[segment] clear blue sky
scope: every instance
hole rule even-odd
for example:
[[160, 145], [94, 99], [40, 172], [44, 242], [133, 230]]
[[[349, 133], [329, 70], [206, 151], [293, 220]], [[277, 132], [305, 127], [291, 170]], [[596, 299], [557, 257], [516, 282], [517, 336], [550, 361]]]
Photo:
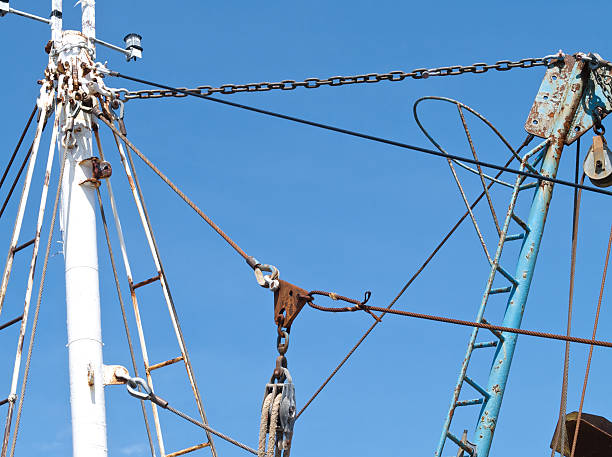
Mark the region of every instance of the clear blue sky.
[[[385, 306], [465, 209], [444, 160], [226, 107], [196, 99], [132, 101], [125, 108], [130, 138], [249, 253], [280, 268], [282, 277], [307, 289], [323, 289], [357, 297], [371, 289], [373, 305]], [[100, 48], [98, 58], [115, 70], [174, 85], [218, 84], [323, 77], [542, 56], [558, 51], [594, 51], [610, 59], [609, 32], [595, 20], [612, 14], [609, 2], [591, 1], [588, 11], [570, 2], [400, 2], [180, 2], [107, 0], [98, 2], [98, 37], [119, 44], [127, 32], [143, 35], [144, 60], [127, 64], [122, 56]], [[259, 287], [243, 261], [139, 162], [143, 187], [211, 425], [255, 447], [262, 395], [276, 358], [272, 295]], [[433, 455], [471, 329], [388, 316], [296, 424], [292, 456], [327, 454], [340, 456]], [[540, 68], [458, 77], [230, 96], [232, 100], [423, 146], [429, 146], [412, 119], [412, 105], [420, 96], [435, 95], [457, 98], [484, 114], [516, 145], [524, 139], [523, 125], [545, 71]], [[51, 261], [17, 455], [70, 455], [71, 443], [62, 255], [55, 255]], [[520, 337], [491, 456], [546, 455], [557, 417], [564, 344]], [[468, 220], [398, 304], [398, 308], [473, 319], [489, 270]], [[13, 16], [0, 19], [2, 69], [0, 165], [5, 162], [33, 105], [47, 57], [43, 49], [50, 35], [47, 26]], [[300, 405], [304, 403], [372, 321], [366, 314], [328, 315], [305, 309], [293, 326], [288, 358]], [[523, 327], [563, 333], [567, 308], [572, 190], [556, 188]], [[610, 199], [585, 193], [579, 242], [574, 333], [590, 337], [610, 221]], [[149, 453], [138, 403], [119, 386], [106, 390], [110, 456], [141, 456]], [[105, 363], [129, 365], [129, 357], [105, 246], [99, 238]], [[115, 167], [114, 182], [137, 281], [154, 272], [117, 157], [105, 132], [107, 154]], [[152, 362], [178, 356], [160, 293], [153, 287], [141, 295]], [[422, 117], [447, 149], [466, 156], [470, 153], [452, 106], [425, 105]], [[612, 400], [609, 394], [609, 355], [596, 348], [585, 411], [612, 418]], [[157, 392], [184, 411], [195, 415], [185, 380], [177, 365], [158, 377]], [[164, 414], [169, 452], [200, 442], [201, 431]], [[508, 151], [472, 119], [480, 159], [503, 164]], [[25, 285], [24, 256], [15, 271], [1, 322], [19, 313]], [[14, 331], [0, 333], [0, 390], [8, 390], [16, 335]], [[587, 349], [575, 347], [572, 352], [569, 410], [577, 409]], [[14, 0], [12, 7], [47, 16], [50, 2]], [[612, 324], [607, 293], [598, 336], [610, 340]], [[558, 176], [573, 180], [574, 148], [566, 149]], [[80, 28], [80, 9], [65, 1], [65, 28]], [[489, 361], [482, 356], [474, 361], [470, 375], [485, 384]], [[455, 432], [474, 427], [478, 407], [457, 417]], [[16, 198], [0, 225], [0, 238], [8, 245]], [[491, 220], [484, 204], [477, 212], [491, 247], [494, 243]], [[480, 192], [478, 178], [461, 174], [472, 199]], [[215, 440], [222, 456], [244, 456], [243, 451]], [[23, 240], [31, 229], [38, 195], [33, 192]], [[504, 215], [508, 193], [493, 191], [499, 213]], [[502, 301], [491, 307], [491, 321], [504, 311]], [[142, 88], [121, 80], [107, 79], [108, 85]], [[507, 255], [504, 264], [514, 272], [514, 256]], [[444, 455], [456, 455], [450, 445]]]

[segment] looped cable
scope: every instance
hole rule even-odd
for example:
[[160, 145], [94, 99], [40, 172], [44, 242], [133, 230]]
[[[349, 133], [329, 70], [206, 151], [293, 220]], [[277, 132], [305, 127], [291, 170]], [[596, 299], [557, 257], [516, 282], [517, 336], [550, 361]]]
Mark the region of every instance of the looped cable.
[[[280, 285], [278, 280], [279, 276], [279, 270], [275, 266], [266, 264], [257, 264], [254, 268], [254, 273], [257, 281], [260, 286], [275, 291], [279, 289]], [[263, 272], [267, 272], [272, 273], [269, 275], [264, 275]]]
[[[130, 395], [136, 398], [143, 400], [149, 400], [152, 394], [152, 391], [147, 382], [141, 378], [138, 377], [134, 378], [128, 378], [126, 384], [127, 389]], [[142, 391], [139, 390], [141, 387]]]

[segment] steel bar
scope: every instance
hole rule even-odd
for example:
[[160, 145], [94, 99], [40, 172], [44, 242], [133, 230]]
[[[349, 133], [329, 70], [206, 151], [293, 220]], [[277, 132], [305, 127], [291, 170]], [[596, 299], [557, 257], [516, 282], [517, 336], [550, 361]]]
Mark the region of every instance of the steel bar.
[[[132, 286], [133, 282], [133, 277], [124, 236], [112, 187], [111, 180], [106, 180], [106, 184], [109, 195], [110, 203], [116, 230], [128, 283], [130, 290], [130, 296], [134, 313], [141, 352], [145, 366], [149, 366], [149, 359], [148, 350], [137, 297]], [[153, 420], [160, 453], [162, 457], [165, 455], [165, 449], [163, 436], [159, 419], [159, 413], [156, 406], [152, 405]], [[153, 379], [147, 371], [146, 375], [149, 386], [153, 389]]]
[[0, 330], [3, 330], [19, 322], [23, 319], [23, 313], [22, 315], [16, 318], [1, 325], [0, 326]]
[[150, 372], [155, 370], [161, 368], [171, 365], [172, 365], [181, 361], [184, 360], [183, 356], [180, 356], [175, 358], [156, 364], [152, 365], [148, 367], [147, 366], [147, 371]]
[[18, 252], [30, 246], [36, 242], [36, 238], [33, 238], [33, 239], [21, 245], [14, 248], [12, 252], [13, 252], [13, 254]]
[[167, 453], [165, 457], [176, 457], [187, 454], [200, 449], [210, 446], [210, 444], [208, 443], [202, 443], [198, 445], [197, 445], [178, 451], [168, 454]]
[[[552, 198], [553, 183], [542, 181], [536, 191], [531, 207], [527, 223], [529, 230], [523, 242], [516, 269], [515, 279], [518, 283], [509, 296], [502, 326], [513, 328], [520, 327], [535, 267], [550, 203]], [[494, 360], [491, 366], [487, 388], [490, 395], [482, 409], [473, 438], [479, 457], [488, 457], [504, 394], [517, 341], [517, 333], [504, 332], [504, 338], [498, 346]], [[568, 83], [560, 101], [559, 108], [555, 116], [552, 138], [546, 152], [540, 173], [545, 176], [555, 178], [569, 127], [581, 99], [584, 85], [582, 74], [583, 62], [578, 62], [572, 57], [566, 57], [566, 67], [569, 73], [567, 77]]]
[[41, 110], [35, 137], [31, 148], [31, 152], [22, 191], [13, 232], [11, 238], [9, 250], [4, 270], [0, 284], [0, 314], [1, 314], [7, 291], [8, 284], [12, 270], [14, 255], [13, 251], [17, 244], [19, 239], [28, 198], [33, 174], [41, 139], [42, 134], [45, 124], [45, 118], [51, 106], [47, 105]]
[[[119, 132], [114, 125], [110, 124], [112, 129], [124, 169], [128, 180], [141, 222], [157, 272], [160, 277], [160, 283], [172, 324], [184, 362], [191, 388], [195, 398], [198, 411], [203, 423], [207, 423], [206, 416], [185, 342], [178, 318], [177, 312], [174, 304], [165, 272], [162, 265], [160, 253], [156, 242], [140, 185], [130, 151], [131, 147], [126, 137]], [[206, 431], [213, 457], [218, 457], [210, 432]], [[119, 139], [124, 139], [126, 146], [125, 151]]]
[[9, 12], [10, 13], [30, 19], [32, 19], [42, 23], [49, 24], [51, 20], [36, 15], [25, 12], [11, 8], [10, 7]]
[[[100, 191], [98, 187], [97, 194], [101, 219], [103, 226], [110, 260], [119, 303], [121, 311], [125, 332], [135, 377], [139, 377], [139, 371], [135, 356], [132, 340], [130, 333], [123, 299], [113, 251], [110, 239], [109, 230]], [[156, 457], [155, 449], [152, 438], [150, 428], [148, 417], [146, 410], [144, 401], [140, 399], [141, 408], [150, 449], [152, 457]], [[105, 160], [97, 125], [94, 129], [94, 134], [99, 155], [101, 160]], [[112, 194], [112, 187], [110, 187], [110, 180], [107, 179], [106, 182], [109, 189], [109, 193]]]
[[132, 289], [136, 289], [152, 283], [156, 281], [160, 280], [160, 275], [156, 275], [156, 276], [138, 283], [132, 285]]

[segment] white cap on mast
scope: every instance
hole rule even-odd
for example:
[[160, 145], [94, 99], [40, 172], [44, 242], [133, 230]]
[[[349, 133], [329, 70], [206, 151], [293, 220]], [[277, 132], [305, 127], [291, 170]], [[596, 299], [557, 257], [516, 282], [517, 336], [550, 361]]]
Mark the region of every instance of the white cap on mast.
[[52, 34], [52, 41], [57, 42], [61, 41], [62, 35], [62, 0], [52, 0], [52, 6], [50, 18], [50, 22]]
[[95, 24], [95, 0], [79, 0], [82, 8], [82, 32], [87, 38], [91, 39], [95, 39], [96, 35]]

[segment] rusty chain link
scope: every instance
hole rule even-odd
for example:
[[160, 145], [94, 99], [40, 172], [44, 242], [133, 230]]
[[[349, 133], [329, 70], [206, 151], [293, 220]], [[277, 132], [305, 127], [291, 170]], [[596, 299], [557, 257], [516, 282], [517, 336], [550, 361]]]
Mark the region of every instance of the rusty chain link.
[[[186, 88], [179, 88], [182, 90], [205, 96], [216, 94], [228, 95], [245, 92], [263, 92], [273, 90], [293, 90], [299, 87], [310, 89], [318, 88], [324, 86], [339, 86], [366, 83], [377, 83], [383, 81], [390, 81], [395, 82], [402, 81], [407, 78], [418, 79], [424, 79], [437, 76], [453, 76], [468, 73], [480, 74], [488, 72], [489, 70], [506, 71], [518, 68], [530, 68], [542, 66], [547, 66], [556, 61], [563, 59], [564, 55], [561, 51], [559, 53], [539, 58], [526, 58], [515, 61], [505, 60], [498, 61], [493, 64], [480, 63], [464, 66], [457, 65], [427, 69], [419, 68], [408, 72], [402, 71], [393, 71], [386, 73], [372, 73], [348, 76], [334, 76], [322, 79], [318, 78], [308, 78], [302, 81], [290, 80], [285, 80], [278, 82], [267, 82], [240, 84], [224, 84], [218, 87], [207, 85], [198, 86], [192, 89]], [[132, 91], [122, 88], [115, 91], [121, 100], [127, 101], [134, 99], [153, 99], [171, 97], [182, 98], [188, 95], [169, 90], [150, 90]]]

